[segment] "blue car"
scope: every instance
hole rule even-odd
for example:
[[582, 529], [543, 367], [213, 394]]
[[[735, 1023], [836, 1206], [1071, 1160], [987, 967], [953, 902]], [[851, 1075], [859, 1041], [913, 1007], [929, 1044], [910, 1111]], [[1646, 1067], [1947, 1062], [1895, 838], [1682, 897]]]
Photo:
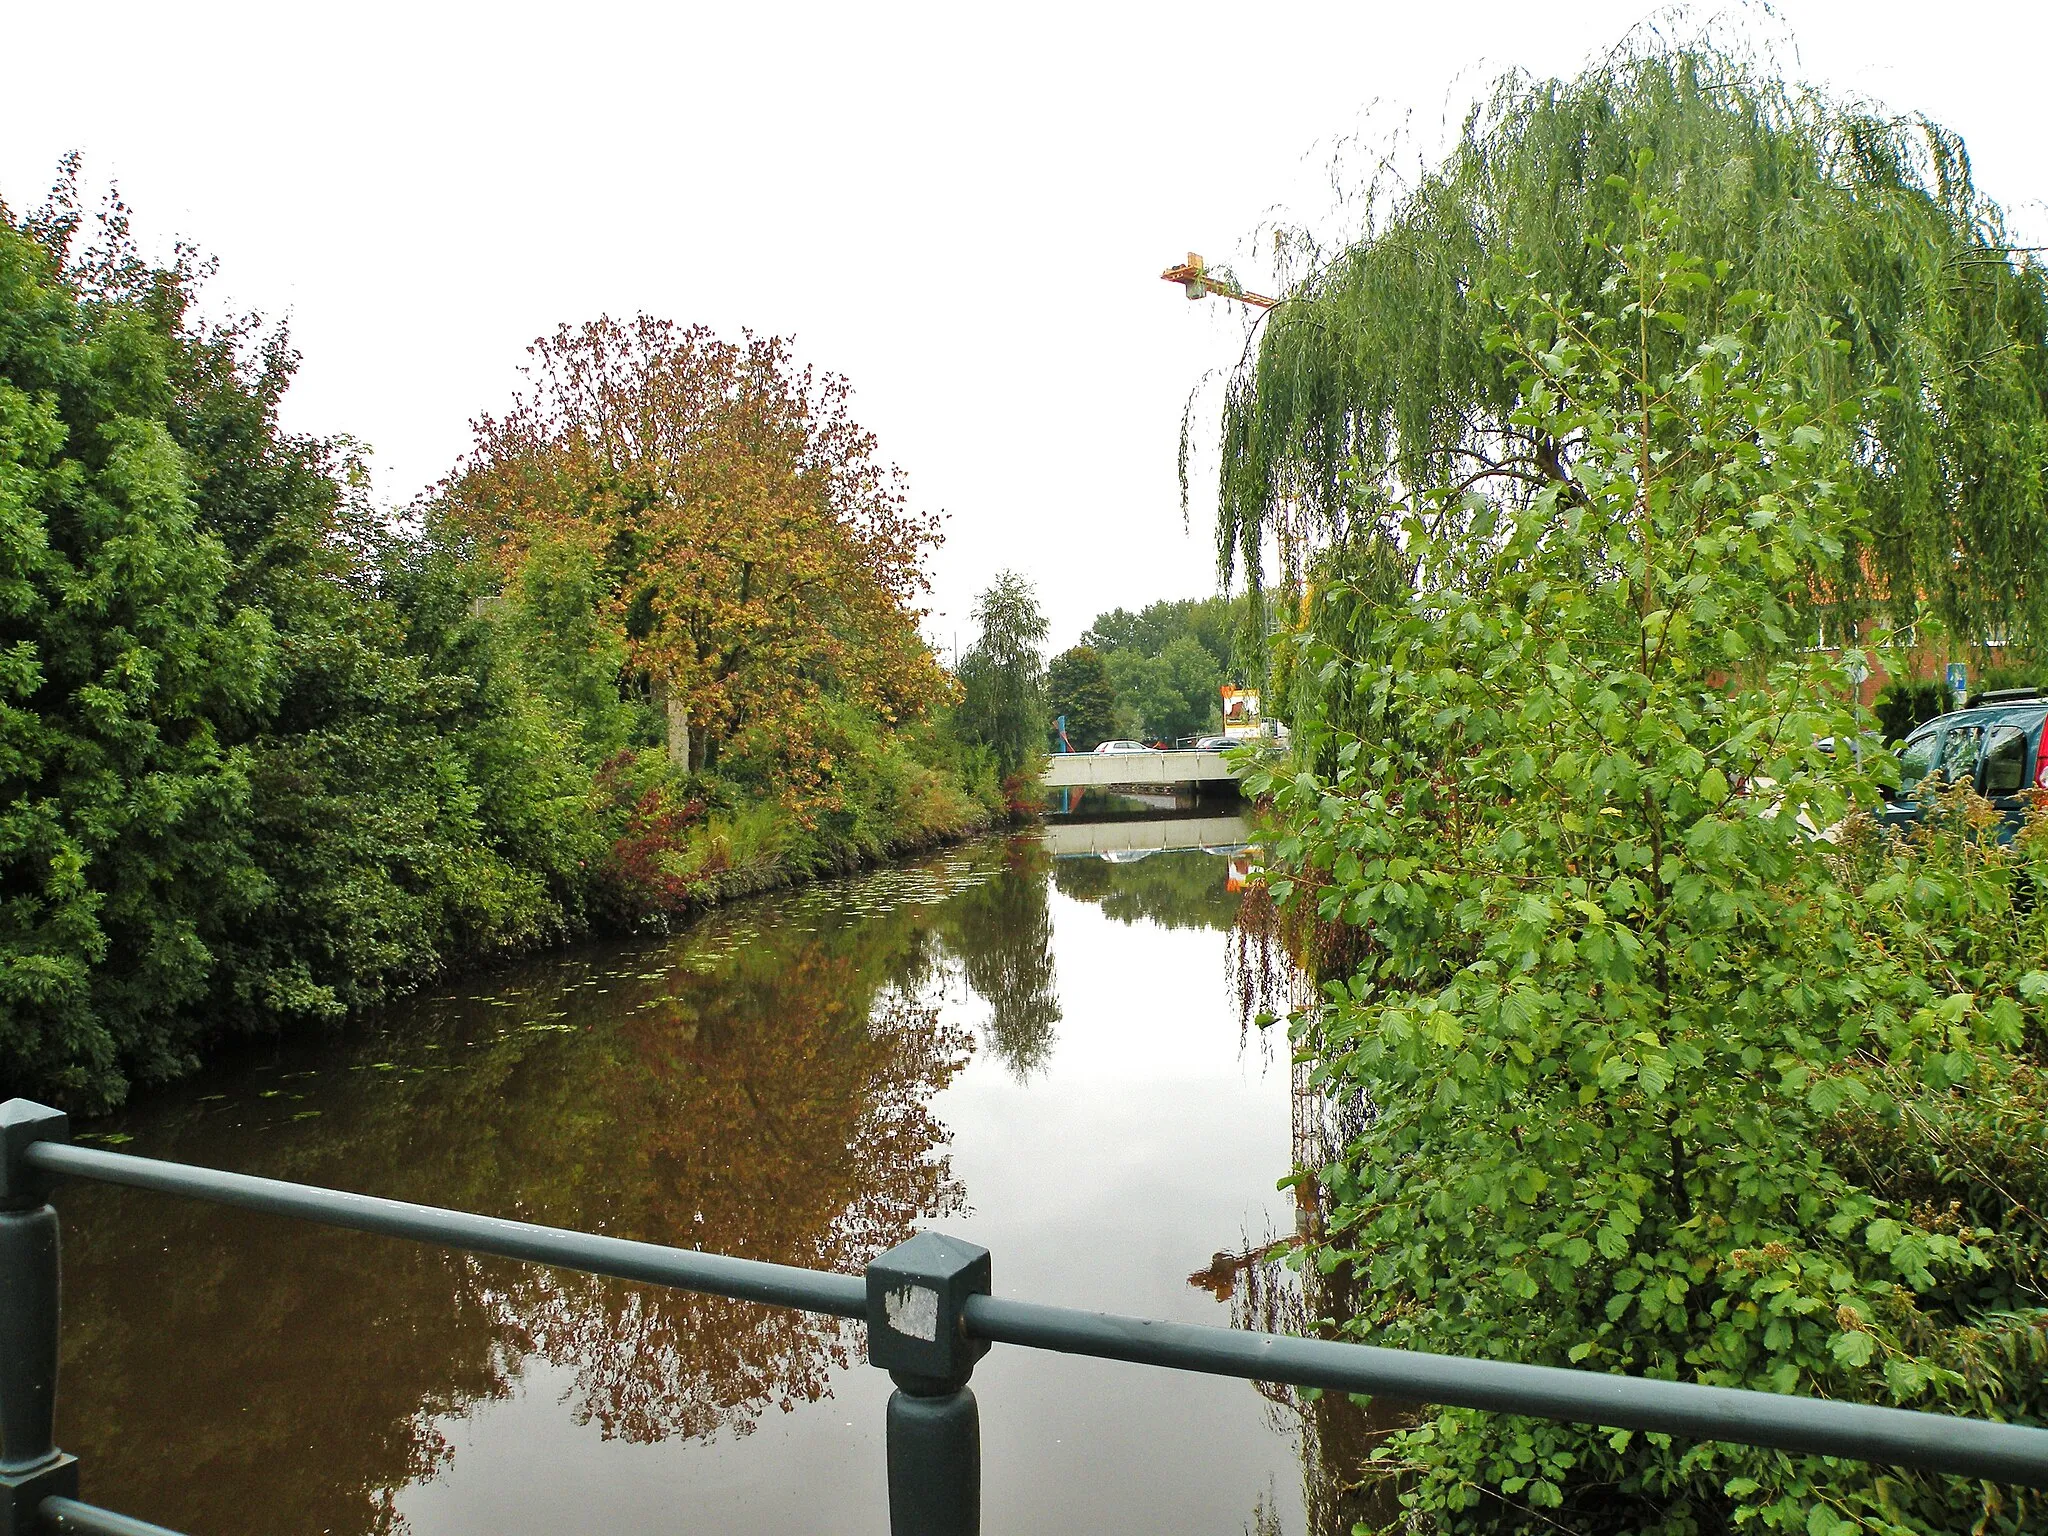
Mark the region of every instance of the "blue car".
[[1944, 785], [1970, 780], [1979, 794], [1992, 802], [2004, 819], [1999, 840], [2009, 841], [2025, 820], [2029, 789], [2048, 789], [2048, 695], [2030, 688], [1983, 694], [1968, 708], [1941, 716], [1913, 731], [1899, 750], [1900, 784], [1888, 791], [1879, 819], [1886, 825], [1903, 827], [1917, 821], [1923, 812], [1914, 792], [1936, 774]]

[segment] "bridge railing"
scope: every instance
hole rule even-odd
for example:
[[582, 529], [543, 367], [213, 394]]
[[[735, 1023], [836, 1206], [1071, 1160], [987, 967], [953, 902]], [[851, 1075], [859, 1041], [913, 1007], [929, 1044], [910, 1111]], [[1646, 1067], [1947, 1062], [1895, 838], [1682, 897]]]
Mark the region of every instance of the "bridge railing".
[[0, 1104], [0, 1536], [72, 1531], [95, 1536], [175, 1536], [162, 1528], [78, 1502], [79, 1463], [54, 1444], [54, 1416], [59, 1330], [58, 1218], [50, 1197], [61, 1178], [97, 1181], [606, 1276], [865, 1321], [870, 1363], [889, 1372], [896, 1386], [886, 1409], [887, 1478], [892, 1536], [968, 1536], [979, 1531], [981, 1462], [978, 1411], [968, 1383], [975, 1364], [996, 1342], [1175, 1369], [1897, 1465], [1995, 1482], [2048, 1489], [2048, 1429], [1827, 1400], [1102, 1314], [993, 1296], [988, 1250], [925, 1231], [875, 1259], [861, 1276], [828, 1273], [508, 1220], [72, 1145], [63, 1113], [19, 1099]]

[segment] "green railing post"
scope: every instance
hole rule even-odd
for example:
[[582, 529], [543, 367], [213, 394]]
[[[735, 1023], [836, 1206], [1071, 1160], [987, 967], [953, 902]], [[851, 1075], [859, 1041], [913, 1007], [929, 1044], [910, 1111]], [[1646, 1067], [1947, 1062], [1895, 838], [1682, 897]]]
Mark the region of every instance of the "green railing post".
[[27, 1536], [38, 1528], [37, 1507], [45, 1497], [77, 1495], [77, 1462], [54, 1444], [54, 1414], [59, 1342], [59, 1234], [57, 1213], [49, 1201], [52, 1180], [26, 1164], [21, 1154], [35, 1141], [68, 1140], [68, 1121], [64, 1113], [19, 1099], [0, 1104], [0, 1536]]
[[887, 1407], [888, 1481], [892, 1536], [979, 1536], [981, 1468], [978, 1408], [967, 1382], [976, 1361], [989, 1350], [989, 1342], [968, 1337], [961, 1313], [968, 1296], [991, 1292], [991, 1261], [987, 1249], [926, 1231], [876, 1258], [866, 1269], [869, 1362], [889, 1371], [896, 1387]]

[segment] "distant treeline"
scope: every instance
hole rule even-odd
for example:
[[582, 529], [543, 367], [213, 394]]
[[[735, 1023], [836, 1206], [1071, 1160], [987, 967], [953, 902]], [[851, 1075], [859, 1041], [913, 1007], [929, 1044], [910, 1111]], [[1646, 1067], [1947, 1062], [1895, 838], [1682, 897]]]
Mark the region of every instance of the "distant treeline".
[[1123, 738], [1170, 742], [1220, 729], [1220, 686], [1246, 680], [1235, 659], [1238, 638], [1244, 628], [1246, 599], [1219, 597], [1155, 602], [1135, 613], [1119, 608], [1098, 616], [1076, 646], [1054, 658], [1048, 669], [1048, 698], [1053, 718], [1065, 717], [1068, 740], [1074, 750], [1088, 751], [1104, 739]]

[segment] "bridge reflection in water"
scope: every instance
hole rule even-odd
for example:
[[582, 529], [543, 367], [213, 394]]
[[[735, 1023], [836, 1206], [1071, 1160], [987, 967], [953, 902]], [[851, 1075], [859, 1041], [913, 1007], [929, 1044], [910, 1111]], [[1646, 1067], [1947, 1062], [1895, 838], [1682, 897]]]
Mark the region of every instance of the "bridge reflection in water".
[[1117, 860], [1119, 855], [1142, 855], [1172, 851], [1204, 851], [1221, 854], [1244, 853], [1251, 841], [1250, 825], [1242, 815], [1166, 815], [1097, 820], [1060, 819], [1047, 821], [1042, 837], [1043, 847], [1056, 858], [1092, 856]]

